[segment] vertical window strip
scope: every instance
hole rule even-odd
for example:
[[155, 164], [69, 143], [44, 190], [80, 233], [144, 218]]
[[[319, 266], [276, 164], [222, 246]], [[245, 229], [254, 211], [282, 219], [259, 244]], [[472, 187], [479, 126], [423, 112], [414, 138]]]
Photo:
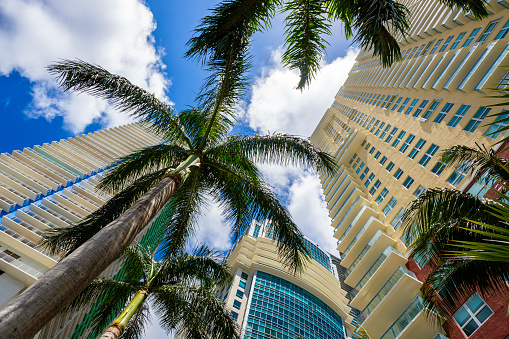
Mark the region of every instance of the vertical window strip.
[[391, 127], [391, 125], [387, 125], [385, 129], [381, 134], [379, 138], [382, 139], [383, 139], [388, 132]]
[[498, 23], [498, 21], [494, 21], [490, 23], [489, 24], [485, 30], [481, 35], [477, 41], [478, 42], [480, 43], [485, 41], [489, 35], [493, 30]]
[[422, 118], [427, 119], [429, 118], [439, 104], [440, 102], [440, 100], [434, 100], [430, 106], [427, 111], [423, 116]]
[[[479, 82], [475, 87], [474, 89], [478, 90], [484, 87], [484, 86], [488, 80], [493, 74], [502, 61], [507, 55], [509, 52], [509, 43], [502, 52], [501, 52], [497, 58]], [[497, 85], [497, 89], [499, 88]]]
[[387, 137], [385, 141], [387, 143], [389, 143], [394, 136], [395, 134], [398, 130], [398, 128], [396, 127], [394, 127], [390, 134]]
[[420, 151], [425, 144], [426, 142], [425, 140], [421, 138], [413, 149], [409, 154], [408, 157], [413, 160]]
[[435, 155], [439, 148], [439, 146], [432, 144], [428, 149], [425, 154], [421, 159], [418, 163], [424, 167], [425, 167], [433, 156]]
[[402, 130], [396, 139], [391, 146], [394, 148], [396, 148], [406, 134], [406, 133], [407, 132]]
[[470, 132], [474, 132], [486, 116], [491, 110], [493, 108], [489, 107], [480, 107], [473, 117], [472, 118], [468, 123], [464, 129], [465, 131]]
[[436, 44], [430, 52], [430, 55], [434, 54], [437, 49], [440, 45], [443, 40], [444, 39], [439, 39]]
[[415, 117], [419, 116], [422, 111], [427, 104], [428, 102], [428, 100], [423, 100], [420, 105], [416, 110], [413, 115], [413, 117]]
[[462, 47], [468, 47], [472, 41], [479, 31], [480, 31], [481, 27], [479, 27], [474, 29], [465, 42]]
[[387, 204], [383, 210], [383, 214], [386, 216], [393, 210], [397, 203], [398, 202], [396, 198], [393, 196]]
[[397, 107], [403, 98], [404, 97], [399, 97], [398, 99], [392, 108], [391, 111], [394, 111]]
[[375, 203], [378, 205], [380, 205], [388, 194], [389, 193], [388, 189], [384, 187], [384, 188], [377, 198], [376, 197]]
[[413, 134], [409, 134], [408, 138], [407, 139], [401, 147], [399, 151], [402, 153], [404, 153], [408, 148], [414, 139], [416, 137]]
[[471, 106], [469, 105], [463, 104], [458, 110], [455, 115], [451, 119], [447, 125], [447, 126], [452, 127], [456, 127]]
[[398, 113], [401, 113], [402, 111], [403, 110], [410, 99], [409, 97], [405, 99], [405, 100], [398, 110]]
[[451, 50], [455, 49], [465, 35], [466, 33], [467, 32], [463, 32], [461, 33], [460, 33], [458, 37], [455, 41], [451, 46], [450, 50]]
[[[499, 114], [493, 123], [492, 123], [484, 134], [484, 136], [486, 136], [494, 139], [498, 137], [501, 132], [501, 128], [502, 129], [508, 126], [509, 122], [509, 114], [507, 113], [502, 113], [504, 114]], [[504, 111], [502, 112], [506, 112], [508, 111]]]
[[444, 44], [440, 50], [438, 51], [441, 52], [445, 51], [445, 50], [448, 46], [451, 40], [453, 39], [454, 35], [450, 36], [449, 36], [444, 43]]
[[497, 35], [494, 40], [498, 40], [504, 38], [507, 34], [509, 30], [509, 19]]
[[446, 104], [439, 113], [433, 122], [438, 123], [442, 122], [445, 117], [454, 105], [454, 103], [449, 103], [451, 102], [447, 103]]

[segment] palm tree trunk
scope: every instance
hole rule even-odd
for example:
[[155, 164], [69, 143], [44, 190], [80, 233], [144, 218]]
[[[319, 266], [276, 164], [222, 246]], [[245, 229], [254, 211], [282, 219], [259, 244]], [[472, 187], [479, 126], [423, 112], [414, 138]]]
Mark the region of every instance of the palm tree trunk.
[[0, 311], [0, 339], [19, 339], [31, 338], [39, 331], [66, 306], [88, 285], [97, 277], [115, 260], [119, 257], [135, 238], [168, 202], [188, 174], [190, 166], [195, 166], [198, 156], [192, 155], [177, 168], [173, 173], [164, 178], [142, 197], [120, 217], [109, 224], [85, 243], [56, 265]]
[[143, 291], [138, 291], [131, 302], [128, 305], [116, 319], [112, 323], [99, 339], [118, 339], [126, 327], [128, 323], [132, 317], [143, 303], [147, 296], [147, 292]]

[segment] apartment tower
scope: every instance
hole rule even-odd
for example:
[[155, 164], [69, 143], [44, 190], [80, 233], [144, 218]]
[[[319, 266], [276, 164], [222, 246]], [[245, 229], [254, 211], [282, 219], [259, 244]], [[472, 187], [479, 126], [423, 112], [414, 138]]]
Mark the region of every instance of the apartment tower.
[[504, 0], [486, 0], [491, 15], [482, 21], [476, 21], [469, 12], [450, 9], [435, 0], [401, 1], [411, 10], [410, 29], [407, 37], [397, 36], [404, 59], [387, 68], [382, 67], [370, 50], [361, 50], [347, 80], [338, 92], [332, 105], [326, 112], [310, 139], [315, 145], [333, 154], [340, 168], [335, 176], [322, 175], [321, 180], [341, 258], [341, 266], [346, 269], [345, 283], [352, 288], [350, 306], [358, 310], [356, 321], [374, 338], [393, 339], [444, 338], [506, 338], [509, 334], [506, 312], [509, 295], [499, 294], [483, 299], [475, 292], [453, 315], [455, 320], [446, 325], [447, 331], [428, 322], [423, 312], [420, 288], [425, 277], [427, 258], [409, 258], [408, 241], [399, 226], [406, 206], [428, 188], [445, 187], [463, 190], [483, 197], [489, 188], [480, 183], [473, 182], [466, 167], [457, 170], [445, 169], [438, 159], [440, 151], [455, 145], [493, 145], [504, 136], [495, 131], [508, 123], [502, 121], [507, 115], [491, 116], [502, 111], [502, 107], [492, 107], [499, 100], [489, 97], [495, 88], [505, 88], [509, 82], [508, 69], [503, 67], [509, 64], [509, 3]]
[[[102, 173], [118, 158], [140, 148], [160, 143], [162, 140], [140, 123], [126, 125], [37, 146], [0, 155], [0, 308], [21, 293], [44, 273], [57, 264], [59, 257], [51, 254], [38, 244], [44, 231], [51, 228], [66, 227], [81, 220], [104, 204], [110, 196], [95, 190]], [[74, 334], [76, 338], [87, 334], [86, 330], [91, 320], [86, 310], [80, 313], [69, 313], [59, 315], [38, 334], [38, 338], [51, 338], [66, 339], [72, 337], [76, 326], [82, 322]], [[164, 229], [156, 219], [137, 239], [147, 245], [158, 243]], [[103, 274], [111, 276], [119, 270], [120, 264], [116, 261]]]

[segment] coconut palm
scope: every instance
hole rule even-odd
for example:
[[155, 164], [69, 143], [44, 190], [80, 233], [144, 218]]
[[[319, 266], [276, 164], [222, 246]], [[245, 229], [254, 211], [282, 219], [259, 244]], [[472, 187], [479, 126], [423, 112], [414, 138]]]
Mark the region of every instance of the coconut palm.
[[[493, 260], [488, 263], [466, 256], [457, 256], [471, 250], [472, 243], [481, 242], [485, 244], [497, 239], [499, 231], [508, 229], [507, 224], [503, 223], [503, 214], [494, 212], [501, 211], [500, 206], [507, 208], [507, 204], [475, 196], [465, 192], [445, 188], [439, 189], [429, 189], [410, 205], [405, 216], [404, 225], [412, 242], [410, 247], [415, 257], [429, 258], [432, 271], [425, 280], [422, 290], [425, 307], [429, 310], [447, 316], [453, 314], [459, 303], [475, 291], [485, 295], [494, 291], [508, 288], [505, 282], [509, 277], [509, 265], [507, 261]], [[445, 151], [441, 160], [450, 167], [466, 169], [470, 166], [470, 173], [489, 184], [496, 182], [507, 182], [509, 177], [506, 165], [508, 161], [491, 149], [478, 145], [477, 149], [464, 146], [455, 146]], [[496, 230], [491, 229], [486, 225], [495, 225]]]
[[169, 255], [160, 262], [152, 256], [152, 249], [139, 246], [128, 247], [123, 256], [124, 275], [116, 279], [98, 279], [88, 286], [70, 306], [70, 310], [78, 309], [98, 300], [100, 307], [97, 313], [93, 315], [94, 321], [91, 333], [96, 337], [103, 331], [101, 338], [115, 339], [119, 338], [130, 339], [142, 338], [145, 327], [150, 320], [149, 305], [153, 308], [162, 328], [169, 332], [174, 331], [187, 338], [240, 338], [239, 333], [235, 322], [222, 302], [217, 299], [213, 292], [216, 286], [221, 287], [230, 284], [231, 278], [228, 267], [218, 254], [204, 246], [198, 247], [191, 253], [181, 251]]
[[[331, 156], [322, 152], [307, 140], [289, 135], [279, 134], [261, 136], [227, 135], [234, 122], [232, 109], [237, 94], [243, 86], [240, 74], [231, 74], [242, 67], [225, 66], [218, 85], [210, 85], [201, 99], [208, 97], [211, 101], [201, 108], [193, 108], [177, 113], [168, 105], [126, 79], [108, 72], [102, 68], [80, 61], [63, 61], [50, 67], [51, 72], [58, 74], [61, 85], [65, 88], [87, 93], [103, 98], [122, 111], [128, 112], [150, 123], [150, 127], [164, 138], [164, 143], [142, 149], [122, 159], [107, 173], [100, 187], [117, 193], [111, 200], [81, 223], [47, 240], [58, 248], [69, 250], [70, 254], [0, 312], [0, 333], [6, 333], [13, 338], [33, 335], [73, 299], [121, 254], [157, 213], [168, 203], [172, 212], [164, 242], [167, 253], [183, 248], [188, 237], [195, 229], [196, 219], [209, 196], [221, 206], [226, 221], [230, 223], [233, 241], [243, 233], [252, 219], [270, 219], [275, 222], [279, 251], [285, 263], [295, 270], [301, 267], [306, 253], [301, 233], [284, 207], [261, 176], [254, 162], [303, 166], [330, 173], [336, 169]], [[222, 69], [223, 63], [215, 68]]]
[[[229, 41], [239, 39], [248, 42], [255, 33], [270, 28], [272, 19], [279, 12], [286, 16], [285, 22], [285, 50], [282, 56], [282, 63], [291, 69], [300, 70], [300, 80], [296, 88], [302, 89], [307, 86], [319, 68], [320, 58], [326, 52], [327, 38], [332, 35], [331, 25], [337, 21], [342, 22], [343, 32], [347, 39], [353, 38], [353, 43], [358, 43], [368, 50], [372, 49], [374, 55], [379, 56], [383, 65], [387, 66], [401, 59], [401, 52], [394, 35], [400, 34], [404, 37], [409, 25], [407, 21], [408, 11], [405, 6], [394, 0], [267, 0], [263, 1], [251, 0], [224, 0], [212, 9], [212, 14], [202, 19], [201, 25], [195, 30], [195, 37], [190, 40], [187, 56], [202, 58], [212, 64], [229, 52]], [[449, 7], [458, 7], [480, 19], [488, 16], [485, 0], [439, 0]]]

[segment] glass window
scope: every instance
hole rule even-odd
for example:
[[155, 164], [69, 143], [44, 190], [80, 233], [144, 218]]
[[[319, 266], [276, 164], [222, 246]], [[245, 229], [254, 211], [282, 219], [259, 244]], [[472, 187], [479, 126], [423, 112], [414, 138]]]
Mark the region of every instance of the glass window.
[[498, 23], [498, 21], [494, 21], [490, 23], [489, 24], [485, 30], [481, 35], [477, 41], [478, 42], [484, 42], [487, 38], [489, 35], [493, 30]]
[[387, 188], [384, 188], [377, 198], [376, 197], [375, 203], [378, 205], [380, 205], [383, 201], [389, 192]]
[[426, 142], [425, 140], [421, 138], [413, 149], [409, 154], [408, 156], [410, 159], [414, 159], [415, 157], [420, 151]]
[[242, 299], [244, 296], [244, 291], [240, 290], [237, 290], [236, 295], [238, 298]]
[[385, 156], [384, 155], [380, 161], [380, 164], [383, 166], [386, 162], [387, 161], [387, 157]]
[[484, 134], [484, 136], [486, 136], [490, 138], [497, 138], [502, 131], [503, 128], [507, 127], [509, 122], [508, 113], [503, 113], [508, 111], [503, 111], [502, 113], [498, 115], [494, 122], [492, 123]]
[[233, 305], [234, 308], [240, 310], [241, 304], [241, 302], [237, 300], [234, 300]]
[[[395, 99], [397, 95], [394, 95], [390, 96], [385, 100], [388, 101], [386, 105], [385, 101], [384, 104], [382, 106], [383, 108], [388, 109], [389, 107]], [[389, 102], [387, 99], [389, 99], [390, 98]]]
[[416, 189], [414, 193], [413, 192], [414, 197], [419, 198], [421, 194], [423, 194], [426, 190], [422, 185], [418, 185], [420, 186]]
[[445, 163], [442, 162], [442, 160], [439, 160], [435, 165], [431, 171], [433, 173], [437, 175], [438, 176], [442, 173], [445, 168]]
[[414, 58], [416, 58], [421, 55], [421, 52], [425, 46], [425, 44], [421, 45], [418, 51], [415, 55]]
[[446, 51], [445, 50], [449, 44], [452, 39], [453, 39], [454, 35], [450, 36], [449, 36], [444, 43], [444, 45], [442, 47], [439, 51], [440, 52]]
[[428, 102], [428, 100], [423, 100], [420, 105], [416, 110], [413, 115], [415, 117], [419, 116], [422, 111], [427, 104]]
[[504, 38], [507, 34], [509, 30], [509, 19], [497, 35], [494, 40], [496, 40]]
[[414, 179], [409, 176], [407, 176], [407, 177], [403, 183], [403, 186], [408, 189], [409, 188], [410, 188], [414, 181]]
[[379, 138], [382, 139], [383, 139], [388, 132], [391, 127], [390, 123], [389, 125], [387, 125], [383, 132], [381, 134]]
[[393, 210], [397, 203], [397, 199], [394, 197], [392, 197], [383, 210], [383, 214], [386, 216]]
[[[380, 122], [380, 120], [377, 120], [371, 129], [370, 132], [373, 133], [373, 132], [376, 128]], [[369, 125], [368, 128], [369, 130]]]
[[373, 196], [375, 194], [381, 183], [381, 181], [379, 180], [377, 180], [370, 190], [369, 193]]
[[458, 186], [463, 179], [468, 173], [470, 166], [469, 162], [465, 162], [456, 168], [456, 169], [450, 176], [446, 181], [448, 183], [456, 187]]
[[371, 173], [364, 184], [365, 187], [367, 188], [370, 184], [374, 178], [376, 176], [372, 173]]
[[380, 157], [381, 153], [382, 152], [378, 151], [377, 152], [374, 157], [376, 159], [378, 159]]
[[478, 294], [474, 293], [458, 310], [453, 316], [456, 321], [467, 337], [471, 336], [493, 313], [493, 312], [490, 308]]
[[375, 147], [372, 147], [369, 152], [369, 154], [373, 154], [376, 149]]
[[248, 274], [244, 272], [242, 272], [241, 277], [241, 279], [246, 280], [248, 279]]
[[402, 223], [403, 219], [403, 217], [405, 213], [406, 212], [404, 208], [401, 208], [397, 215], [396, 216], [391, 222], [391, 226], [396, 230]]
[[365, 178], [369, 171], [370, 170], [369, 167], [366, 167], [366, 168], [360, 176], [360, 180], [363, 180]]
[[480, 31], [481, 27], [479, 27], [474, 29], [465, 42], [462, 47], [468, 47], [472, 41], [479, 31]]
[[397, 147], [397, 146], [401, 141], [403, 137], [404, 137], [406, 133], [405, 131], [401, 131], [397, 138], [396, 139], [393, 143], [392, 146], [393, 148]]
[[376, 106], [378, 107], [386, 96], [387, 95], [383, 95], [379, 101], [378, 102]]
[[373, 101], [373, 105], [375, 102], [376, 104], [376, 101], [380, 98], [381, 94], [378, 94], [378, 95], [375, 100], [375, 97], [374, 100], [371, 100], [369, 104], [372, 104]]
[[437, 151], [439, 148], [437, 145], [433, 144], [428, 148], [428, 149], [425, 154], [421, 159], [419, 162], [419, 164], [425, 167], [430, 160]]
[[390, 134], [388, 136], [385, 141], [387, 143], [389, 143], [395, 134], [398, 130], [398, 128], [396, 127], [394, 127]]
[[414, 139], [416, 137], [412, 134], [409, 134], [409, 135], [404, 143], [401, 147], [399, 151], [402, 153], [404, 153], [410, 145]]
[[465, 36], [466, 32], [463, 32], [459, 34], [459, 35], [455, 41], [451, 46], [450, 50], [451, 50], [455, 49], [464, 36]]
[[465, 114], [469, 109], [472, 106], [463, 104], [458, 110], [451, 120], [449, 122], [447, 125], [447, 126], [452, 127], [456, 127], [457, 125]]
[[451, 102], [447, 103], [446, 104], [439, 113], [433, 122], [438, 123], [440, 123], [445, 117], [454, 105], [454, 103], [449, 103]]
[[357, 158], [357, 154], [355, 153], [349, 162], [349, 164], [353, 164], [351, 163]]
[[401, 168], [399, 168], [394, 175], [395, 178], [399, 180], [401, 177], [403, 173], [403, 169], [402, 171]]
[[387, 165], [386, 170], [390, 172], [394, 167], [396, 165], [392, 162], [391, 162]]
[[246, 287], [246, 282], [244, 281], [240, 281], [239, 283], [239, 287], [244, 288]]
[[399, 97], [398, 99], [392, 108], [391, 111], [394, 111], [397, 107], [403, 98], [404, 97]]
[[398, 110], [398, 114], [399, 112], [400, 114], [405, 107], [408, 102], [409, 102], [410, 98], [409, 97], [405, 99], [403, 103]]
[[368, 143], [365, 148], [365, 150], [368, 150], [371, 145], [372, 144]]
[[366, 128], [368, 130], [369, 130], [375, 119], [374, 116]]
[[410, 105], [407, 109], [404, 114], [406, 115], [410, 114], [410, 113], [413, 109], [416, 104], [417, 104], [418, 100], [419, 99], [414, 99]]
[[491, 110], [493, 108], [489, 107], [480, 107], [473, 117], [468, 123], [464, 129], [465, 131], [470, 132], [474, 132], [486, 116]]
[[434, 111], [440, 102], [439, 100], [434, 100], [431, 104], [426, 112], [423, 116], [424, 119], [428, 119], [430, 116]]
[[356, 161], [352, 167], [354, 169], [355, 169], [361, 160], [360, 156]]
[[413, 55], [417, 49], [419, 47], [415, 47], [408, 57], [408, 59], [411, 59]]
[[[502, 51], [497, 58], [483, 76], [474, 89], [479, 89], [483, 88], [486, 84], [489, 78], [491, 77], [502, 61], [507, 55], [509, 52], [509, 43]], [[475, 71], [476, 70], [472, 70], [471, 72]], [[493, 84], [488, 84], [491, 85]]]
[[365, 165], [365, 164], [366, 163], [362, 162], [359, 167], [356, 171], [356, 174], [359, 174], [362, 169]]
[[424, 50], [422, 51], [421, 55], [425, 55], [428, 51], [431, 46], [434, 43], [434, 39], [430, 41], [429, 42], [426, 46]]
[[436, 44], [430, 52], [430, 55], [434, 54], [437, 49], [440, 45], [443, 40], [444, 39], [439, 39]]
[[231, 311], [231, 314], [234, 320], [237, 321], [238, 319], [238, 313], [233, 311]]
[[[383, 128], [385, 126], [385, 122], [382, 122], [380, 125], [380, 126], [376, 131], [374, 134], [376, 135], [374, 136], [377, 136]], [[376, 123], [374, 127], [372, 130], [373, 131], [376, 126]]]
[[496, 89], [502, 89], [506, 88], [509, 84], [509, 72], [507, 72], [501, 80], [500, 82], [496, 87]]

